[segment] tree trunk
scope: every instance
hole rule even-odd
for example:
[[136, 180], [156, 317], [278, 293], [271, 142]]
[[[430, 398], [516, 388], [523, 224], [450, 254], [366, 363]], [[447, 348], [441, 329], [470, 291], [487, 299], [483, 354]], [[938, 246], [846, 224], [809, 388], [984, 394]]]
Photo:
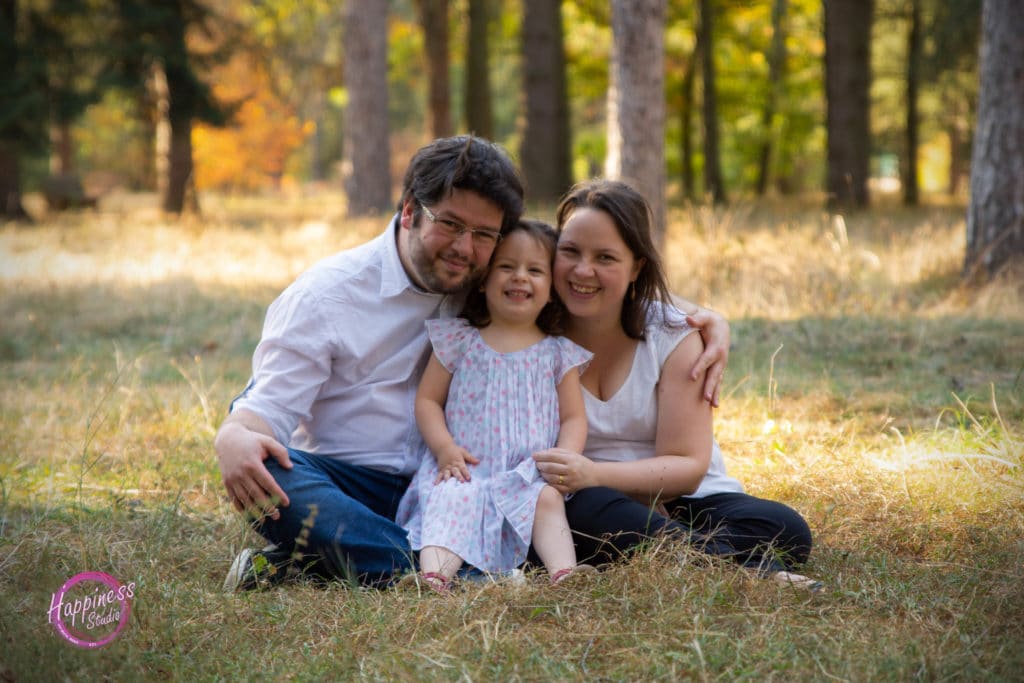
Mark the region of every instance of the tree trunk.
[[961, 119], [962, 111], [959, 101], [955, 99], [951, 102], [951, 110], [949, 114], [947, 125], [947, 132], [949, 139], [949, 174], [947, 191], [949, 195], [954, 197], [959, 193], [962, 178], [964, 174], [964, 160], [965, 154], [963, 153], [964, 139]]
[[719, 137], [715, 78], [713, 38], [714, 13], [712, 0], [700, 0], [700, 43], [702, 47], [703, 113], [704, 137], [704, 168], [705, 192], [710, 193], [715, 204], [724, 204], [727, 200], [720, 164]]
[[785, 71], [786, 52], [785, 39], [785, 18], [787, 10], [787, 0], [774, 0], [771, 17], [773, 30], [772, 43], [768, 56], [769, 76], [768, 90], [764, 108], [762, 112], [762, 128], [764, 137], [759, 156], [759, 168], [756, 189], [758, 196], [762, 196], [766, 193], [770, 178], [773, 147], [776, 133], [775, 120], [779, 97], [782, 90]]
[[566, 84], [566, 63], [563, 44], [563, 29], [560, 0], [525, 0], [522, 33], [523, 77], [525, 96], [525, 128], [520, 149], [520, 161], [531, 201], [555, 203], [573, 182], [570, 161], [571, 138], [569, 124], [569, 111]]
[[194, 189], [192, 143], [192, 122], [196, 108], [194, 84], [186, 71], [178, 65], [164, 65], [164, 73], [166, 78], [168, 101], [167, 119], [170, 127], [169, 144], [167, 159], [167, 187], [163, 199], [163, 211], [180, 214], [186, 209], [186, 198], [188, 202], [187, 208], [198, 213], [198, 202]]
[[825, 57], [828, 149], [827, 154], [827, 187], [830, 207], [865, 207], [869, 201], [867, 184], [869, 172], [870, 134], [869, 108], [870, 70], [870, 39], [874, 0], [824, 0]]
[[964, 272], [967, 279], [973, 279], [983, 272], [990, 277], [1012, 260], [1024, 258], [1024, 115], [1024, 43], [1019, 34], [1020, 27], [1024, 26], [1024, 4], [1017, 0], [985, 0], [982, 12], [982, 42], [980, 54], [980, 89], [971, 167], [971, 191], [966, 224], [967, 244]]
[[660, 242], [664, 234], [666, 214], [665, 199], [665, 156], [664, 36], [666, 0], [612, 0], [613, 49], [608, 100], [608, 156], [606, 160], [606, 175], [629, 183], [645, 196], [653, 212], [655, 239]]
[[489, 0], [469, 0], [468, 29], [469, 34], [465, 73], [465, 112], [467, 128], [471, 133], [489, 140], [493, 138], [493, 120], [490, 83], [488, 26], [489, 22]]
[[699, 42], [697, 42], [685, 70], [682, 81], [682, 101], [680, 111], [680, 147], [683, 194], [686, 199], [692, 201], [695, 197], [695, 177], [693, 159], [693, 112], [695, 72], [701, 49]]
[[919, 139], [918, 95], [920, 82], [921, 60], [921, 0], [911, 0], [911, 12], [907, 51], [906, 118], [905, 130], [906, 142], [905, 159], [903, 171], [904, 206], [917, 206], [919, 202], [919, 194], [918, 161]]
[[[0, 129], [0, 220], [28, 221], [29, 217], [22, 206], [20, 161], [22, 146], [22, 135], [9, 121], [7, 125]], [[0, 110], [8, 111], [20, 95], [11, 84], [12, 76], [19, 73], [18, 62], [19, 58], [16, 34], [17, 20], [17, 3], [11, 0], [0, 2], [0, 62], [3, 66], [4, 78], [9, 80], [5, 87], [0, 85]]]
[[0, 139], [0, 197], [2, 213], [0, 220], [28, 221], [29, 217], [22, 204], [21, 197], [20, 152], [17, 144], [9, 140]]
[[51, 140], [50, 173], [55, 176], [69, 176], [75, 173], [75, 163], [74, 146], [70, 122], [55, 122], [51, 127]]
[[416, 4], [421, 26], [423, 30], [428, 72], [428, 105], [427, 109], [428, 127], [433, 138], [449, 137], [453, 131], [451, 119], [450, 101], [448, 0], [417, 0]]
[[389, 210], [391, 206], [391, 193], [387, 77], [387, 19], [388, 3], [346, 0], [344, 12], [344, 76], [348, 99], [344, 114], [344, 183], [350, 215], [370, 215]]

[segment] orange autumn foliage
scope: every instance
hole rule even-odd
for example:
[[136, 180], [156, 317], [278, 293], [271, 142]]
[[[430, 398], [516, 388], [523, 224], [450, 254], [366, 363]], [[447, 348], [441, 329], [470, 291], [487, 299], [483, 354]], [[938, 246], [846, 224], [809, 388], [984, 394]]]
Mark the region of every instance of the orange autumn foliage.
[[275, 96], [265, 69], [240, 55], [218, 70], [214, 93], [219, 101], [234, 104], [238, 108], [226, 127], [220, 128], [198, 123], [193, 130], [193, 150], [197, 189], [255, 190], [278, 186], [285, 172], [290, 158], [313, 131], [313, 122], [303, 122], [290, 104]]

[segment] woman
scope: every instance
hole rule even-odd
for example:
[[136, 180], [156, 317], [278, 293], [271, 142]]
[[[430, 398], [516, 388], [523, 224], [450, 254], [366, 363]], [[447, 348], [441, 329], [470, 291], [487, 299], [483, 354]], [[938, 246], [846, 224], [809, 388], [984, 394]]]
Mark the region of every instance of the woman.
[[672, 304], [661, 262], [651, 236], [651, 211], [641, 195], [621, 182], [598, 180], [576, 185], [562, 201], [556, 214], [560, 237], [553, 270], [553, 286], [569, 311], [565, 336], [595, 354], [582, 378], [588, 423], [588, 439], [583, 455], [563, 449], [550, 449], [534, 455], [544, 478], [563, 494], [573, 494], [565, 506], [580, 561], [607, 562], [660, 534], [682, 535], [711, 555], [728, 556], [763, 575], [817, 591], [822, 585], [790, 571], [807, 559], [811, 546], [810, 528], [799, 514], [783, 504], [746, 495], [741, 484], [726, 474], [723, 458], [713, 437], [711, 407], [688, 372], [703, 349], [701, 338]]

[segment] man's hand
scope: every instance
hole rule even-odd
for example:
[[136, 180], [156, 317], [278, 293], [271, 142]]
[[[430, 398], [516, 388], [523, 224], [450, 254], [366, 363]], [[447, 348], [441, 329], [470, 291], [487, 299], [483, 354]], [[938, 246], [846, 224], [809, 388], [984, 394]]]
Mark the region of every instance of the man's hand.
[[699, 330], [704, 343], [705, 349], [694, 364], [690, 374], [691, 379], [698, 380], [703, 373], [705, 378], [703, 396], [716, 408], [719, 404], [722, 381], [728, 358], [730, 343], [730, 330], [728, 321], [720, 314], [705, 308], [699, 308], [693, 313], [687, 315], [687, 322]]
[[281, 517], [277, 507], [290, 505], [288, 498], [267, 469], [263, 461], [273, 456], [284, 469], [291, 469], [292, 465], [286, 448], [274, 438], [253, 428], [252, 418], [262, 422], [257, 416], [237, 416], [233, 414], [221, 427], [216, 437], [214, 445], [217, 453], [224, 486], [233, 505], [239, 511], [245, 511], [256, 519], [266, 516], [276, 520]]

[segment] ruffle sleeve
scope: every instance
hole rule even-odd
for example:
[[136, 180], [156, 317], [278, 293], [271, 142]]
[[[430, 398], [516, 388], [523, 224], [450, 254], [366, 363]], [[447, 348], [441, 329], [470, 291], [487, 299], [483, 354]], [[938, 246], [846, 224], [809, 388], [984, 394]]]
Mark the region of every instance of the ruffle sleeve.
[[449, 319], [431, 319], [426, 321], [427, 332], [434, 352], [447, 371], [454, 372], [475, 337], [475, 330], [465, 319], [459, 318]]
[[558, 350], [558, 354], [555, 373], [559, 383], [571, 369], [578, 367], [582, 375], [592, 358], [593, 354], [577, 344], [564, 337], [554, 337]]

